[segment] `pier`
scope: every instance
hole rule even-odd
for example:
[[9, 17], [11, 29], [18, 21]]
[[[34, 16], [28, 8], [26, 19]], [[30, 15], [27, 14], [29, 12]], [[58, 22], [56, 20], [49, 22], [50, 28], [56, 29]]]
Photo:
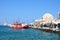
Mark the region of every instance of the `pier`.
[[60, 34], [60, 30], [56, 28], [52, 28], [46, 27], [31, 27], [29, 28], [36, 29], [47, 32], [51, 32], [55, 33]]

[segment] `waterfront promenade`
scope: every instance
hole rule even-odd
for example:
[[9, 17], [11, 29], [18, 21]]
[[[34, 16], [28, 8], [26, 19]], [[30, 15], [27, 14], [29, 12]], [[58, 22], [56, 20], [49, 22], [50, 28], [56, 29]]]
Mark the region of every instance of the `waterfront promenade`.
[[60, 34], [60, 30], [58, 28], [54, 28], [44, 27], [29, 27], [33, 29], [43, 30], [41, 31], [51, 32]]

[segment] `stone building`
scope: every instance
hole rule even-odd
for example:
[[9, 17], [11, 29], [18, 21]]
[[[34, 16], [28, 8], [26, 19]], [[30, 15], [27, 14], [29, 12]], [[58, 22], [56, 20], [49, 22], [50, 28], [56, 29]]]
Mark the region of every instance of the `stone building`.
[[35, 20], [34, 24], [38, 26], [40, 26], [40, 24], [52, 23], [56, 22], [55, 21], [54, 17], [50, 14], [48, 13], [47, 13], [43, 15], [41, 19], [37, 20]]

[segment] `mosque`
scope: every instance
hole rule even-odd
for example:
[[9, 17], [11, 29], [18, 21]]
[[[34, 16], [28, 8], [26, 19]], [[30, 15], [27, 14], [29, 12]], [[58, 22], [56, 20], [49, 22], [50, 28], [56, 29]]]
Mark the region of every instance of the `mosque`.
[[57, 24], [60, 23], [60, 12], [58, 12], [58, 17], [59, 18], [55, 19], [52, 14], [48, 13], [44, 14], [41, 19], [36, 20], [34, 21], [34, 25], [39, 26], [41, 25], [39, 24], [44, 24], [53, 23]]

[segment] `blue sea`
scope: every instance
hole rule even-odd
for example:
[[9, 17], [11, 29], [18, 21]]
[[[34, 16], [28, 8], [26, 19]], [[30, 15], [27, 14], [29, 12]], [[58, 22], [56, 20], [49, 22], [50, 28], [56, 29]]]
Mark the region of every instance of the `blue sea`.
[[34, 29], [13, 29], [7, 26], [0, 26], [0, 40], [60, 40], [60, 34], [57, 34], [49, 32], [44, 32], [40, 30]]

